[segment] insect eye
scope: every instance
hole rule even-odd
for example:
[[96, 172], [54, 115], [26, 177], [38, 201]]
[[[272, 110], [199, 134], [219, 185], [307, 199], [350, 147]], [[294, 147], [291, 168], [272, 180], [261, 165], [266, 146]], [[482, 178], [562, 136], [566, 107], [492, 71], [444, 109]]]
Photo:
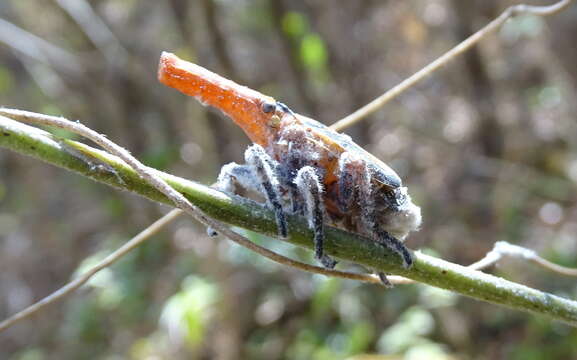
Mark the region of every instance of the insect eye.
[[274, 116], [271, 116], [269, 124], [272, 128], [278, 128], [281, 122], [281, 118], [277, 115], [272, 115]]
[[262, 106], [262, 111], [265, 113], [270, 113], [276, 110], [276, 104], [265, 102]]

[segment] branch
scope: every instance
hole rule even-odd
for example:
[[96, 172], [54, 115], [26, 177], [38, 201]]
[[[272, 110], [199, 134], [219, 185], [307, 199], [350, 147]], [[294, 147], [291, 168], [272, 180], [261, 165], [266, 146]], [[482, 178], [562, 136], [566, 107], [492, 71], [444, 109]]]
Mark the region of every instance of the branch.
[[[577, 277], [577, 269], [563, 266], [553, 263], [541, 257], [533, 250], [517, 245], [511, 244], [505, 241], [499, 241], [494, 244], [493, 249], [486, 254], [483, 258], [467, 266], [469, 269], [476, 270], [483, 270], [498, 263], [505, 258], [512, 258], [529, 261], [547, 270], [566, 276]], [[413, 280], [397, 276], [390, 276], [389, 281], [393, 284], [411, 284], [416, 282]]]
[[[197, 207], [160, 177], [157, 172], [141, 163], [126, 150], [100, 134], [78, 122], [72, 122], [63, 118], [18, 110], [12, 109], [0, 109], [0, 114], [19, 120], [30, 122], [34, 124], [51, 126], [67, 130], [90, 139], [126, 162], [143, 179], [159, 191], [181, 210], [174, 211], [157, 221], [159, 225], [157, 231], [179, 213], [184, 212], [196, 219], [203, 224], [217, 230], [234, 242], [275, 262], [305, 271], [330, 276], [375, 283], [380, 282], [377, 277], [369, 274], [359, 274], [329, 269], [296, 261], [256, 244], [212, 218], [208, 217]], [[102, 269], [112, 264], [148, 238], [146, 230], [129, 241], [129, 247], [123, 246], [114, 252], [101, 262], [88, 271], [88, 275], [72, 282], [0, 323], [0, 332], [70, 294]], [[98, 171], [113, 174], [119, 183], [124, 184], [124, 181], [113, 167], [99, 159], [77, 143], [63, 139], [58, 139], [59, 143], [64, 151], [88, 164], [91, 171]]]
[[539, 16], [545, 16], [554, 14], [562, 10], [570, 4], [573, 0], [562, 0], [552, 5], [546, 6], [531, 6], [523, 4], [514, 5], [508, 8], [498, 17], [481, 29], [444, 54], [417, 72], [383, 94], [366, 105], [333, 124], [331, 127], [335, 130], [340, 131], [358, 122], [364, 118], [374, 113], [391, 100], [401, 94], [432, 73], [445, 65], [458, 56], [472, 47], [488, 35], [499, 29], [508, 19], [521, 14], [529, 14]]
[[[367, 238], [327, 226], [326, 233], [326, 253], [338, 258], [360, 264], [378, 271], [395, 274], [420, 282], [452, 291], [474, 298], [520, 310], [543, 315], [577, 326], [577, 302], [546, 293], [417, 252], [414, 253], [415, 264], [409, 269], [404, 269], [397, 255]], [[79, 173], [90, 178], [162, 203], [173, 204], [165, 195], [147, 183], [128, 165], [116, 157], [77, 142], [67, 141], [70, 145], [114, 171], [107, 170], [103, 167], [96, 167], [68, 151], [48, 133], [0, 116], [0, 146]], [[269, 210], [250, 200], [225, 194], [197, 183], [154, 170], [156, 175], [183, 195], [208, 217], [270, 236], [277, 236], [275, 217]], [[288, 216], [290, 233], [287, 242], [312, 249], [312, 234], [303, 218]], [[1, 110], [0, 114], [7, 114], [6, 110]]]

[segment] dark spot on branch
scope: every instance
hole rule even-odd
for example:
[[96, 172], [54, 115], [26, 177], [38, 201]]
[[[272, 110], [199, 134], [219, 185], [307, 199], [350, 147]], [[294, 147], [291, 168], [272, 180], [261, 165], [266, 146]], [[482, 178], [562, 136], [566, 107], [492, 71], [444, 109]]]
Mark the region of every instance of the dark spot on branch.
[[12, 134], [5, 132], [3, 132], [3, 136], [9, 136]]

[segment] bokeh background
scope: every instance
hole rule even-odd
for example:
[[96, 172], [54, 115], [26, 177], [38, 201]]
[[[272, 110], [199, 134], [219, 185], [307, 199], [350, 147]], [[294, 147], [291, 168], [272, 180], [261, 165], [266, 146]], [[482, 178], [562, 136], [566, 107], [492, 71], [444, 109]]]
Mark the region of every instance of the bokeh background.
[[[228, 120], [156, 81], [156, 67], [160, 52], [164, 49], [282, 100], [295, 110], [330, 125], [393, 86], [496, 17], [511, 2], [490, 0], [364, 1], [274, 0], [50, 0], [1, 0], [0, 5], [0, 105], [79, 119], [123, 146], [151, 166], [210, 185], [224, 162], [241, 161], [248, 139]], [[274, 264], [222, 239], [208, 239], [200, 225], [182, 218], [62, 303], [0, 334], [0, 358], [25, 360], [62, 359], [566, 359], [577, 357], [577, 332], [565, 325], [420, 285], [400, 286], [385, 292], [381, 287], [307, 274]], [[407, 240], [412, 249], [424, 249], [451, 261], [466, 265], [482, 257], [500, 239], [523, 245], [560, 264], [577, 267], [577, 122], [577, 45], [577, 5], [548, 19], [524, 16], [507, 23], [500, 31], [363, 122], [346, 130], [357, 142], [388, 163], [401, 175], [424, 214], [424, 228]], [[3, 149], [0, 153], [0, 315], [3, 319], [56, 289], [78, 272], [96, 262], [169, 209]], [[552, 274], [519, 261], [506, 261], [490, 272], [559, 295], [576, 298], [575, 280]], [[254, 237], [264, 245], [301, 260], [312, 261], [310, 252], [277, 241]]]

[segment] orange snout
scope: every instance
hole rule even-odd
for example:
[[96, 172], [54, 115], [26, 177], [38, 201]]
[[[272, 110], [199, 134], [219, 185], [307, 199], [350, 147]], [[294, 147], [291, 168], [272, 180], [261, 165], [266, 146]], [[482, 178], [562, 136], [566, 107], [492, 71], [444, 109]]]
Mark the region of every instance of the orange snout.
[[176, 89], [189, 96], [193, 96], [203, 104], [209, 105], [219, 109], [241, 127], [252, 141], [266, 147], [271, 139], [270, 125], [272, 113], [263, 112], [263, 103], [275, 103], [274, 99], [249, 88], [222, 77], [198, 65], [182, 60], [174, 54], [163, 52], [160, 59], [158, 74], [159, 82]]

